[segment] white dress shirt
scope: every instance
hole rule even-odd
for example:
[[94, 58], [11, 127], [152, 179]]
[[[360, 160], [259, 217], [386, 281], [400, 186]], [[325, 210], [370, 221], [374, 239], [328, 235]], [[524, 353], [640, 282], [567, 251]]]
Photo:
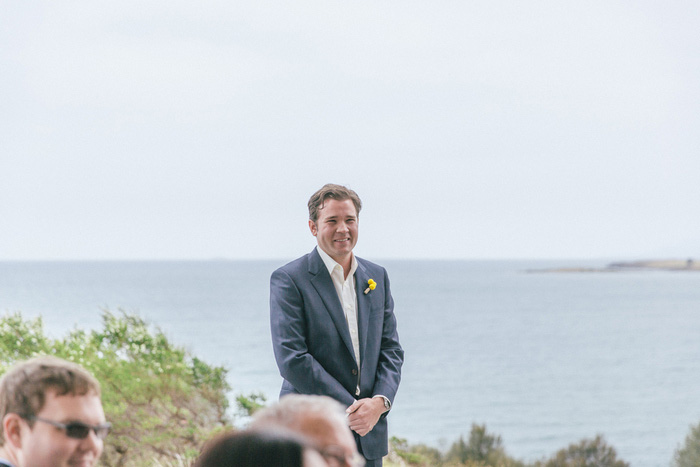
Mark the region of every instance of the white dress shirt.
[[[360, 395], [360, 357], [359, 346], [357, 297], [355, 287], [355, 280], [354, 275], [358, 266], [358, 263], [353, 253], [352, 257], [351, 268], [346, 279], [342, 266], [333, 259], [321, 248], [317, 246], [317, 250], [327, 269], [330, 275], [343, 309], [350, 333], [354, 353], [358, 368], [358, 381], [356, 389], [356, 396]], [[388, 410], [391, 406], [391, 403], [387, 397], [383, 395], [375, 395], [372, 397], [381, 397], [385, 402], [385, 406]]]
[[352, 256], [351, 268], [346, 278], [344, 274], [343, 267], [329, 256], [323, 249], [317, 247], [319, 254], [328, 270], [340, 301], [348, 325], [356, 361], [359, 369], [360, 367], [359, 342], [357, 315], [357, 297], [355, 287], [355, 280], [354, 275], [358, 265], [356, 258]]

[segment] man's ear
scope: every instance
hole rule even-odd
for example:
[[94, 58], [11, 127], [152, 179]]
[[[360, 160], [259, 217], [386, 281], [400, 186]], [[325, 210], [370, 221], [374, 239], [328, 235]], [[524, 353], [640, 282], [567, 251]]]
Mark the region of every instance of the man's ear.
[[17, 414], [13, 413], [9, 413], [2, 419], [3, 427], [3, 434], [5, 443], [10, 445], [17, 450], [21, 449], [22, 440], [21, 439], [21, 428], [22, 418]]
[[310, 220], [308, 221], [310, 230], [313, 236], [317, 236], [317, 231], [318, 233], [317, 227], [314, 221]]

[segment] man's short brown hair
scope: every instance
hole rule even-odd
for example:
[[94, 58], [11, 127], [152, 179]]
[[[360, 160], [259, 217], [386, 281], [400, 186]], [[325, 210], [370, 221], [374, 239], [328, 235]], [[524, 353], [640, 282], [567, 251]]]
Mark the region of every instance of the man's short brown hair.
[[327, 184], [312, 195], [308, 202], [309, 218], [314, 224], [318, 218], [318, 211], [323, 208], [324, 202], [328, 199], [332, 199], [342, 201], [349, 199], [352, 201], [356, 209], [356, 213], [358, 217], [362, 206], [361, 200], [355, 191], [343, 186], [335, 184]]
[[[0, 380], [0, 422], [9, 413], [16, 413], [24, 418], [34, 416], [43, 408], [46, 398], [47, 391], [54, 391], [57, 396], [67, 395], [82, 396], [90, 393], [100, 396], [100, 386], [98, 381], [84, 368], [74, 363], [55, 357], [45, 356], [31, 359], [17, 364], [5, 373]], [[3, 424], [0, 423], [0, 446], [4, 444]]]

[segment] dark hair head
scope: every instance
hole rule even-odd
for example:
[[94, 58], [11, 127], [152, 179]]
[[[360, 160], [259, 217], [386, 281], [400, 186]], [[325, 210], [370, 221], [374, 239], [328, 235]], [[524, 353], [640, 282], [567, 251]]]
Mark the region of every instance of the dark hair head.
[[303, 467], [303, 454], [306, 444], [303, 439], [286, 432], [237, 431], [223, 434], [208, 443], [195, 463], [193, 467], [225, 467], [229, 466], [242, 467]]
[[343, 186], [334, 184], [327, 184], [312, 195], [308, 202], [309, 218], [314, 224], [318, 218], [318, 211], [323, 208], [324, 202], [328, 199], [332, 199], [342, 201], [349, 199], [352, 201], [355, 207], [358, 218], [362, 205], [361, 201], [358, 195], [352, 190]]

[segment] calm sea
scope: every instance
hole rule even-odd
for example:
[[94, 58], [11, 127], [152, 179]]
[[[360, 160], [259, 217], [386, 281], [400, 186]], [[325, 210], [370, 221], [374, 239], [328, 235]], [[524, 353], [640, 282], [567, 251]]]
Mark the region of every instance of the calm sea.
[[[531, 461], [547, 456], [575, 441], [601, 433], [621, 457], [636, 467], [667, 466], [692, 425], [700, 422], [700, 272], [659, 272], [528, 274], [523, 270], [553, 266], [603, 266], [601, 262], [490, 261], [385, 261], [392, 283], [401, 340], [406, 353], [403, 381], [390, 418], [391, 435], [445, 449], [462, 434], [468, 436], [472, 423], [486, 424], [489, 431], [501, 436], [509, 455]], [[234, 394], [260, 391], [275, 400], [281, 383], [272, 355], [268, 324], [268, 282], [271, 272], [285, 261], [213, 261], [209, 262], [0, 262], [0, 313], [21, 311], [26, 318], [42, 315], [48, 334], [59, 337], [75, 327], [92, 328], [100, 326], [100, 309], [134, 311], [163, 330], [174, 341], [209, 362], [229, 367]]]

